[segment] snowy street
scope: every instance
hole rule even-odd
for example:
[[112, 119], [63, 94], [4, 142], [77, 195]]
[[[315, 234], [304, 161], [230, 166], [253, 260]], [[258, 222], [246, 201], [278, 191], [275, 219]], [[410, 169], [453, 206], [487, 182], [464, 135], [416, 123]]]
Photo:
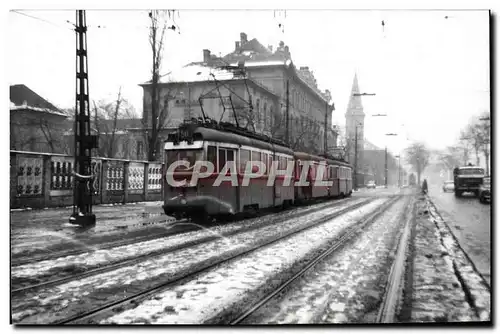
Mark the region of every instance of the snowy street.
[[461, 246], [465, 249], [477, 268], [489, 283], [490, 282], [491, 268], [491, 242], [492, 238], [491, 233], [492, 213], [490, 204], [481, 204], [478, 199], [470, 194], [465, 194], [464, 197], [458, 198], [451, 192], [444, 193], [438, 184], [435, 187], [431, 187], [429, 195], [433, 203], [444, 220], [448, 222], [453, 232], [460, 241]]
[[[12, 299], [13, 322], [22, 324], [71, 322], [80, 323], [137, 323], [174, 324], [230, 323], [244, 313], [248, 313], [239, 323], [247, 324], [296, 323], [352, 323], [380, 321], [380, 307], [386, 298], [388, 285], [393, 278], [390, 274], [398, 248], [407, 249], [410, 256], [401, 285], [401, 300], [393, 312], [399, 321], [437, 321], [445, 316], [450, 321], [488, 320], [489, 314], [489, 288], [482, 285], [480, 277], [451, 239], [444, 246], [437, 235], [445, 226], [429, 202], [414, 194], [414, 189], [377, 189], [357, 191], [351, 199], [325, 202], [250, 219], [189, 231], [178, 231], [170, 235], [99, 249], [99, 239], [93, 240], [92, 248], [77, 254], [26, 263], [12, 267], [13, 294]], [[399, 241], [406, 223], [414, 230], [408, 244]], [[19, 216], [36, 214], [47, 219], [54, 219], [55, 215], [46, 210], [38, 213], [26, 211], [12, 214]], [[107, 224], [107, 236], [116, 234], [128, 239], [124, 231], [113, 231], [112, 224]], [[305, 270], [306, 265], [332, 247], [333, 251]], [[154, 206], [138, 205], [135, 214], [141, 216], [141, 211], [155, 211]], [[452, 268], [455, 260], [465, 272], [459, 278]], [[100, 208], [104, 217], [113, 217], [113, 210]], [[454, 305], [454, 312], [447, 315], [443, 312], [449, 304]], [[52, 247], [58, 243], [45, 241], [45, 247]], [[440, 293], [444, 296], [433, 298], [427, 296]], [[67, 233], [67, 227], [62, 227], [58, 233]], [[254, 311], [248, 312], [250, 305], [257, 305]], [[473, 303], [467, 297], [467, 293], [474, 296]], [[106, 307], [111, 303], [119, 303], [111, 308]], [[445, 252], [447, 257], [434, 255]], [[142, 231], [138, 226], [132, 232]], [[416, 248], [410, 252], [412, 242]], [[147, 231], [152, 226], [142, 226]]]

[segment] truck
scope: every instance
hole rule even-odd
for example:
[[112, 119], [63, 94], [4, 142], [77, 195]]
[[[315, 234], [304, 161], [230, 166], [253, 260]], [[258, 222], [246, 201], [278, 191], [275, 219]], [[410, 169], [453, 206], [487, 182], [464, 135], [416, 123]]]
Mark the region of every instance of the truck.
[[464, 192], [473, 192], [477, 198], [478, 197], [480, 188], [483, 182], [485, 176], [484, 169], [470, 164], [468, 166], [456, 167], [453, 172], [454, 178], [454, 192], [456, 197], [461, 197]]

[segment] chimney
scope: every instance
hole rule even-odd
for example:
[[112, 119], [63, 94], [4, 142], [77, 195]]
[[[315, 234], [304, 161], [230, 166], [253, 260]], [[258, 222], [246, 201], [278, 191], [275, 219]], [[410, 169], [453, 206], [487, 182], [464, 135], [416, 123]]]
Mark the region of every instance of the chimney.
[[268, 45], [268, 49], [272, 52], [273, 52], [273, 46], [272, 45]]
[[236, 41], [235, 44], [235, 50], [238, 50], [240, 46], [240, 42], [238, 41]]
[[287, 46], [285, 46], [284, 49], [285, 56], [289, 57], [290, 56], [289, 47]]
[[203, 62], [208, 63], [210, 60], [210, 50], [206, 49], [204, 49], [203, 52]]
[[240, 32], [240, 36], [241, 46], [243, 46], [247, 41], [247, 34], [243, 32], [241, 34]]

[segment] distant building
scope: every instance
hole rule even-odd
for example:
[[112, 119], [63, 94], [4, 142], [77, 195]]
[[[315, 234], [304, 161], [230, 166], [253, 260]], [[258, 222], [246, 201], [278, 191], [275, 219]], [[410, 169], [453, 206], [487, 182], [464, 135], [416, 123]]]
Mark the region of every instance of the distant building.
[[67, 114], [62, 110], [58, 108], [23, 84], [10, 86], [10, 149], [15, 150], [41, 152], [48, 153], [66, 153], [69, 148], [73, 144], [68, 144], [65, 140], [63, 134], [67, 127]]
[[[328, 148], [336, 146], [337, 135], [331, 124], [331, 113], [334, 109], [329, 91], [322, 92], [318, 89], [312, 72], [306, 67], [296, 69], [292, 62], [288, 47], [282, 41], [274, 53], [271, 47], [266, 48], [255, 39], [248, 41], [246, 33], [240, 33], [240, 40], [235, 43], [235, 50], [222, 58], [212, 55], [210, 50], [203, 50], [203, 61], [191, 63], [163, 76], [160, 81], [160, 108], [168, 108], [168, 117], [163, 120], [165, 127], [176, 127], [186, 119], [202, 117], [202, 107], [205, 115], [218, 121], [238, 122], [239, 125], [276, 138], [286, 140], [286, 108], [288, 100], [288, 124], [290, 144], [296, 149], [319, 153], [324, 153], [324, 128], [328, 128]], [[149, 126], [151, 125], [151, 83], [142, 84], [144, 91], [143, 119]], [[235, 70], [238, 66], [244, 67], [245, 76]], [[233, 107], [236, 112], [236, 119], [233, 113]], [[164, 139], [167, 134], [160, 134]]]
[[[356, 181], [359, 186], [364, 184], [369, 180], [365, 180], [364, 174], [369, 172], [363, 170], [364, 152], [364, 122], [365, 116], [361, 99], [361, 96], [355, 94], [360, 94], [359, 86], [357, 76], [357, 74], [355, 74], [347, 108], [345, 115], [346, 125], [346, 134], [347, 158], [348, 162], [354, 166], [356, 163]], [[357, 150], [357, 160], [355, 155]]]

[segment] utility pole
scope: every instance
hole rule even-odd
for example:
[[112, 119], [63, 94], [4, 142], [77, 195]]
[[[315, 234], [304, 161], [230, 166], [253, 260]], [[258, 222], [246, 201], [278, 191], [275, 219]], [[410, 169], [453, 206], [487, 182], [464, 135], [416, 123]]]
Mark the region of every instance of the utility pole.
[[91, 164], [91, 150], [97, 147], [97, 136], [91, 135], [90, 128], [89, 94], [88, 75], [87, 43], [86, 34], [87, 29], [86, 24], [86, 16], [84, 10], [77, 10], [76, 17], [76, 43], [77, 47], [76, 54], [76, 95], [75, 118], [74, 130], [75, 142], [75, 173], [74, 171], [75, 178], [73, 200], [73, 213], [70, 217], [70, 223], [85, 226], [95, 225], [96, 218], [92, 211], [92, 195], [93, 189], [92, 185]]
[[324, 152], [325, 158], [327, 155], [327, 140], [328, 122], [328, 102], [326, 102], [325, 116], [325, 120], [324, 137]]
[[289, 80], [287, 77], [286, 84], [286, 106], [285, 115], [286, 119], [285, 130], [285, 143], [288, 145], [290, 145], [289, 134]]
[[387, 145], [385, 148], [385, 188], [389, 187], [388, 186], [388, 156]]

